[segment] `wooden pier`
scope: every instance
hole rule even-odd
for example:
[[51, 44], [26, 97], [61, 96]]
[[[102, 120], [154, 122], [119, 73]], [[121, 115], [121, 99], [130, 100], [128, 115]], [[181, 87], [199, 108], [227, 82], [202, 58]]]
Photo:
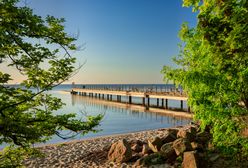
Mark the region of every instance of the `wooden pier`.
[[[100, 88], [98, 87], [91, 87], [85, 88], [85, 86], [84, 86], [80, 88], [78, 87], [73, 87], [71, 93], [80, 95], [85, 96], [93, 97], [107, 100], [111, 101], [122, 102], [122, 97], [124, 97], [128, 100], [125, 103], [133, 104], [133, 100], [132, 102], [133, 97], [140, 98], [143, 106], [147, 108], [151, 107], [150, 101], [151, 99], [155, 99], [156, 103], [156, 105], [151, 106], [160, 108], [169, 109], [168, 99], [169, 100], [176, 100], [180, 102], [180, 109], [183, 110], [183, 101], [187, 101], [187, 96], [181, 91], [176, 90], [172, 91], [171, 88], [169, 91], [162, 88], [159, 92], [157, 88], [155, 91], [154, 91], [150, 89], [145, 89], [141, 90], [135, 89], [128, 89], [124, 88], [120, 89], [120, 88], [116, 89], [109, 87]], [[190, 112], [190, 108], [188, 107], [187, 111]]]

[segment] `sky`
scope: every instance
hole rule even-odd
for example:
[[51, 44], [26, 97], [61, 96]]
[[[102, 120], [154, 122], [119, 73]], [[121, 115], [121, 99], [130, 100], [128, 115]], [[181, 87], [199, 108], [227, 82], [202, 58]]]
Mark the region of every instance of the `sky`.
[[[158, 84], [163, 83], [163, 76], [160, 72], [164, 65], [173, 65], [172, 57], [177, 55], [179, 51], [178, 45], [181, 41], [178, 37], [178, 33], [183, 22], [188, 22], [190, 26], [195, 26], [196, 22], [196, 14], [189, 8], [182, 8], [182, 0], [72, 0], [27, 0], [28, 6], [32, 8], [35, 14], [45, 17], [47, 15], [52, 15], [59, 18], [63, 17], [67, 21], [64, 23], [66, 32], [72, 35], [78, 35], [77, 45], [84, 45], [84, 50], [74, 53], [79, 63], [86, 63], [79, 72], [79, 73], [70, 79], [67, 83], [73, 82], [87, 84]], [[11, 74], [13, 79], [12, 83], [19, 83], [23, 78], [16, 73], [12, 68], [0, 67], [2, 71], [7, 70]]]

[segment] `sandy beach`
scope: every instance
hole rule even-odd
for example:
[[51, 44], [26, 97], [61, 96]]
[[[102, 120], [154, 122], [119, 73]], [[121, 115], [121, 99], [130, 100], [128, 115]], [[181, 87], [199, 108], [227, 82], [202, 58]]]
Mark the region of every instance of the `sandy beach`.
[[24, 161], [25, 166], [29, 168], [72, 168], [91, 168], [122, 167], [134, 167], [133, 163], [126, 164], [126, 163], [122, 164], [122, 165], [107, 161], [107, 157], [108, 151], [112, 143], [124, 138], [129, 141], [136, 140], [140, 140], [144, 141], [151, 137], [157, 136], [162, 137], [166, 132], [167, 128], [165, 129], [159, 129], [132, 133], [115, 135], [88, 139], [84, 140], [71, 141], [66, 143], [55, 144], [38, 147], [45, 155], [44, 157], [40, 158], [30, 158]]

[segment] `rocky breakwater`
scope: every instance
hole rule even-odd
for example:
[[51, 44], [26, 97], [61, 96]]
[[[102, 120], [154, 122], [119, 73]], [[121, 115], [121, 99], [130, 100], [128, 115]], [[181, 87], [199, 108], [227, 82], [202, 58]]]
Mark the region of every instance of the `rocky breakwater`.
[[196, 123], [179, 128], [167, 129], [160, 129], [159, 131], [163, 132], [163, 133], [145, 140], [133, 140], [127, 141], [126, 138], [112, 144], [110, 149], [108, 153], [108, 160], [112, 162], [118, 163], [126, 166], [131, 165], [135, 167], [172, 167], [195, 168], [202, 168], [207, 167], [207, 158], [206, 154], [209, 147], [211, 137], [208, 132], [201, 132], [199, 127]]

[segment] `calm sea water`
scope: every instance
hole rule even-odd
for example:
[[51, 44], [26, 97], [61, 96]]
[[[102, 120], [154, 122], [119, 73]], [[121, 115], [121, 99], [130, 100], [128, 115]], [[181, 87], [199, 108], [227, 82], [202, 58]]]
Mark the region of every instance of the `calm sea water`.
[[[62, 85], [53, 89], [50, 93], [55, 96], [61, 99], [66, 105], [61, 109], [56, 112], [57, 114], [76, 113], [78, 118], [85, 118], [86, 115], [91, 115], [104, 114], [104, 117], [101, 123], [96, 129], [102, 130], [96, 133], [89, 133], [83, 136], [78, 134], [76, 137], [70, 139], [64, 140], [56, 136], [53, 136], [52, 139], [47, 142], [48, 144], [69, 141], [73, 139], [81, 139], [101, 136], [108, 135], [126, 133], [161, 128], [165, 128], [188, 124], [192, 119], [179, 118], [177, 117], [167, 116], [163, 114], [150, 112], [143, 109], [133, 109], [128, 106], [122, 105], [118, 103], [112, 103], [108, 101], [76, 95], [70, 95], [71, 85]], [[180, 101], [169, 101], [170, 107], [180, 107]], [[133, 98], [133, 101], [137, 103], [141, 102], [141, 98]], [[156, 104], [156, 100], [151, 100], [151, 104]], [[71, 132], [65, 131], [61, 132], [66, 135]], [[187, 108], [185, 101], [184, 103], [184, 107]], [[121, 100], [125, 101], [124, 96]]]

